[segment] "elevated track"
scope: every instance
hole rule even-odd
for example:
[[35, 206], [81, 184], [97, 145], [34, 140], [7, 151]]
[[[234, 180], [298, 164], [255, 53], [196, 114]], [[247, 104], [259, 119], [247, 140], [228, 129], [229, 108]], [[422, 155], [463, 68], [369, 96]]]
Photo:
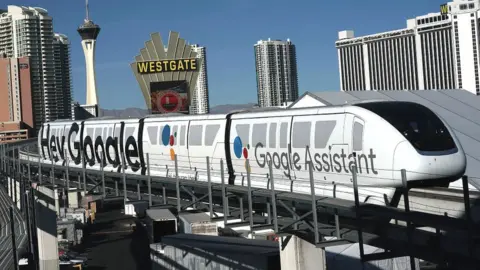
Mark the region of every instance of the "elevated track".
[[[148, 200], [155, 204], [170, 204], [177, 212], [195, 204], [206, 209], [213, 217], [217, 211], [226, 215], [214, 219], [223, 219], [227, 227], [247, 225], [252, 232], [262, 229], [271, 228], [288, 242], [289, 235], [296, 235], [310, 242], [320, 248], [333, 245], [358, 242], [384, 249], [385, 253], [365, 254], [360, 251], [363, 261], [383, 259], [401, 256], [410, 256], [438, 264], [450, 266], [460, 269], [475, 269], [480, 263], [480, 232], [477, 225], [472, 223], [469, 213], [469, 203], [466, 204], [467, 218], [463, 219], [443, 216], [402, 209], [368, 204], [352, 201], [306, 194], [299, 194], [262, 189], [254, 189], [249, 186], [237, 186], [164, 177], [134, 175], [90, 170], [83, 168], [64, 167], [38, 163], [38, 154], [20, 150], [11, 151], [9, 156], [2, 158], [2, 168], [10, 173], [21, 168], [23, 173], [28, 171], [31, 173], [20, 178], [26, 181], [64, 186], [79, 186], [86, 190], [92, 190], [96, 187], [100, 188], [105, 196], [107, 190], [114, 190], [116, 195], [131, 196]], [[329, 241], [323, 240], [325, 236], [336, 236], [337, 240]], [[392, 220], [404, 222], [407, 226], [388, 223]], [[241, 219], [240, 223], [228, 222], [233, 218]], [[469, 202], [468, 189], [466, 195], [465, 201]], [[408, 206], [408, 192], [407, 194], [405, 202]], [[430, 227], [431, 231], [423, 230]]]

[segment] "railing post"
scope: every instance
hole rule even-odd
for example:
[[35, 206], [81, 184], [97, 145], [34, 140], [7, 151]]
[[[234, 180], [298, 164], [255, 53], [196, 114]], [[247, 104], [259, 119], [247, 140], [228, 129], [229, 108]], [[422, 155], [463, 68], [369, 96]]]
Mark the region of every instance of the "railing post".
[[66, 203], [68, 207], [70, 207], [69, 202], [70, 183], [69, 176], [69, 160], [67, 154], [67, 150], [65, 150], [65, 155], [64, 153], [65, 158], [66, 172], [65, 176], [66, 184]]
[[[335, 222], [336, 234], [337, 240], [340, 240], [341, 237], [340, 236], [339, 219], [338, 213], [338, 209], [334, 209], [335, 217]], [[334, 182], [333, 184], [333, 198], [336, 198], [336, 188], [337, 186]]]
[[32, 205], [32, 221], [31, 219], [32, 225], [31, 227], [32, 229], [31, 233], [32, 237], [32, 244], [33, 256], [35, 263], [36, 269], [39, 269], [39, 256], [38, 251], [35, 247], [39, 246], [38, 245], [37, 225], [36, 216], [36, 207], [35, 194], [35, 190], [33, 187], [30, 189], [31, 193], [30, 194], [31, 198], [30, 198]]
[[30, 187], [32, 182], [31, 179], [31, 166], [30, 161], [28, 158], [27, 166], [28, 180], [29, 184], [28, 186]]
[[84, 152], [79, 150], [81, 155], [82, 167], [83, 184], [83, 187], [85, 195], [86, 197], [87, 192], [86, 175], [86, 168], [85, 157]]
[[3, 177], [4, 171], [4, 162], [5, 158], [4, 153], [4, 149], [5, 145], [4, 144], [0, 144], [0, 157], [1, 155], [0, 167], [2, 175]]
[[248, 192], [247, 196], [248, 200], [249, 220], [250, 228], [250, 232], [252, 235], [252, 239], [253, 237], [253, 216], [252, 193], [251, 184], [250, 165], [249, 160], [247, 157], [246, 162], [247, 178]]
[[463, 193], [464, 197], [465, 217], [467, 222], [468, 230], [468, 241], [469, 255], [472, 256], [473, 254], [473, 246], [471, 234], [472, 232], [472, 219], [470, 207], [469, 189], [468, 184], [468, 176], [464, 175], [462, 177]]
[[358, 225], [358, 233], [359, 245], [361, 261], [363, 266], [364, 259], [364, 255], [363, 238], [362, 225], [360, 209], [359, 200], [358, 188], [357, 175], [357, 168], [356, 166], [352, 166], [352, 177], [354, 192], [355, 206], [356, 214], [356, 218]]
[[25, 197], [26, 206], [25, 210], [26, 220], [27, 229], [28, 243], [28, 249], [30, 254], [33, 254], [32, 241], [31, 229], [30, 214], [30, 205], [29, 200], [30, 194], [29, 196], [30, 189], [27, 189], [24, 195]]
[[[408, 187], [407, 183], [406, 170], [402, 168], [401, 173], [402, 183], [403, 189], [404, 203], [405, 207], [405, 211], [407, 214], [407, 231], [408, 243], [412, 243], [412, 229], [413, 231], [412, 225], [410, 219], [410, 213]], [[410, 265], [412, 270], [415, 270], [415, 260], [413, 256], [410, 256]]]
[[140, 180], [137, 180], [137, 200], [141, 200], [141, 191], [140, 184]]
[[211, 171], [209, 158], [207, 155], [206, 160], [207, 170], [208, 188], [209, 206], [210, 218], [213, 218], [213, 205], [212, 190], [211, 175]]
[[18, 268], [18, 258], [16, 242], [15, 228], [14, 211], [14, 206], [11, 206], [10, 209], [10, 220], [11, 234], [12, 248], [14, 263], [14, 269], [17, 270]]
[[20, 208], [21, 212], [25, 213], [25, 209], [24, 195], [23, 197], [24, 192], [23, 173], [23, 169], [21, 165], [20, 164], [20, 160], [18, 156], [19, 163], [18, 164], [18, 174], [19, 192]]
[[270, 160], [268, 164], [269, 168], [270, 185], [271, 193], [271, 200], [273, 216], [274, 228], [274, 232], [277, 233], [278, 231], [278, 225], [276, 200], [276, 196], [274, 182], [274, 178], [272, 165], [272, 161]]
[[[17, 179], [16, 175], [19, 174], [15, 171], [15, 167], [13, 167], [14, 169], [12, 176], [13, 189], [14, 195], [14, 204], [16, 207], [18, 202], [17, 193]], [[13, 165], [15, 165], [15, 161], [13, 159]]]
[[126, 173], [125, 171], [126, 163], [124, 158], [122, 158], [123, 163], [122, 166], [122, 173], [123, 185], [124, 201], [126, 204], [127, 200], [127, 196], [126, 179]]
[[102, 189], [104, 199], [106, 196], [105, 177], [104, 169], [105, 159], [105, 153], [102, 151], [100, 152], [101, 156], [101, 162], [100, 167], [101, 171]]
[[148, 191], [149, 205], [151, 208], [152, 204], [152, 199], [151, 182], [151, 177], [150, 166], [150, 162], [149, 153], [146, 153], [147, 165], [147, 169], [148, 177], [147, 181], [148, 187]]
[[310, 180], [311, 198], [311, 203], [313, 219], [315, 243], [316, 246], [320, 241], [320, 238], [318, 226], [317, 207], [314, 178], [313, 173], [313, 163], [309, 161], [309, 176]]
[[162, 184], [162, 192], [163, 204], [165, 205], [167, 204], [167, 200], [166, 191], [165, 184]]
[[54, 188], [55, 186], [55, 167], [53, 155], [52, 154], [51, 161], [52, 165], [51, 170], [52, 184]]
[[181, 211], [181, 206], [180, 191], [180, 187], [178, 171], [178, 161], [176, 153], [174, 156], [175, 169], [176, 185], [176, 191], [177, 209], [178, 215]]
[[41, 186], [42, 183], [42, 165], [41, 158], [39, 155], [38, 164], [38, 181]]
[[224, 165], [223, 160], [222, 158], [220, 161], [221, 184], [222, 186], [222, 193], [223, 209], [224, 221], [224, 225], [225, 227], [228, 221], [229, 211], [227, 194], [225, 184]]

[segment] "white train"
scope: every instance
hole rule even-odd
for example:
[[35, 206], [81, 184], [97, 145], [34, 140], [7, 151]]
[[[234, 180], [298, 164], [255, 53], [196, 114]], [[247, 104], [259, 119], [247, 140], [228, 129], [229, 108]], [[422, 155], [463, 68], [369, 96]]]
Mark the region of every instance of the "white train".
[[83, 121], [57, 121], [44, 124], [38, 137], [39, 149], [43, 162], [64, 165], [68, 159], [69, 166], [81, 167], [83, 155], [87, 169], [99, 170], [104, 159], [104, 171], [120, 171], [123, 163], [127, 174], [146, 174], [175, 177], [175, 156], [177, 157], [179, 177], [196, 181], [207, 181], [207, 156], [210, 164], [212, 182], [221, 182], [221, 172], [220, 159], [224, 162], [224, 180], [233, 185], [247, 185], [247, 167], [250, 171], [252, 187], [269, 188], [269, 173], [268, 162], [272, 160], [275, 189], [299, 193], [310, 193], [309, 164], [313, 164], [313, 174], [315, 181], [315, 192], [319, 195], [353, 200], [352, 179], [352, 167], [357, 166], [360, 199], [369, 203], [397, 205], [399, 197], [397, 189], [402, 186], [401, 169], [405, 169], [409, 187], [422, 186], [444, 186], [462, 176], [466, 168], [466, 157], [458, 140], [450, 128], [428, 108], [416, 103], [391, 101], [380, 101], [341, 106], [237, 112], [226, 114], [192, 115], [159, 115], [131, 119], [91, 119]]

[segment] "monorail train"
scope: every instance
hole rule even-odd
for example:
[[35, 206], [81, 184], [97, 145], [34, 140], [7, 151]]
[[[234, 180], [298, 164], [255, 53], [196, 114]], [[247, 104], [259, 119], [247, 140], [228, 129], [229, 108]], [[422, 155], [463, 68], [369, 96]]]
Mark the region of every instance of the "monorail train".
[[460, 143], [448, 125], [429, 109], [417, 103], [392, 101], [373, 101], [339, 106], [235, 112], [226, 114], [188, 115], [152, 115], [142, 118], [115, 119], [97, 118], [80, 121], [56, 121], [43, 124], [38, 137], [39, 152], [42, 162], [81, 167], [84, 163], [87, 169], [101, 170], [102, 160], [105, 171], [121, 171], [122, 166], [127, 174], [137, 174], [174, 177], [177, 161], [179, 178], [195, 181], [207, 181], [207, 156], [209, 163], [212, 182], [222, 182], [220, 159], [224, 165], [223, 178], [231, 185], [247, 185], [247, 169], [249, 170], [252, 188], [269, 188], [270, 171], [268, 165], [271, 161], [275, 189], [298, 193], [310, 193], [310, 163], [312, 167], [316, 194], [344, 199], [353, 200], [352, 169], [357, 168], [360, 200], [367, 203], [397, 205], [399, 197], [398, 188], [402, 186], [401, 170], [405, 169], [409, 187], [422, 186], [444, 186], [462, 176], [466, 169], [466, 158]]

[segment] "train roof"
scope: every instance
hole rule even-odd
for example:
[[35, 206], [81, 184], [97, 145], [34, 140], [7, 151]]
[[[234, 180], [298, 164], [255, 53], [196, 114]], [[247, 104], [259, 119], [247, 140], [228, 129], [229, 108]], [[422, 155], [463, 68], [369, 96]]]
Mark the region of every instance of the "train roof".
[[224, 119], [226, 118], [226, 114], [201, 114], [197, 115], [179, 114], [160, 114], [156, 115], [149, 115], [145, 117], [144, 118], [144, 122], [148, 123], [149, 122], [153, 122], [177, 120], [209, 120]]

